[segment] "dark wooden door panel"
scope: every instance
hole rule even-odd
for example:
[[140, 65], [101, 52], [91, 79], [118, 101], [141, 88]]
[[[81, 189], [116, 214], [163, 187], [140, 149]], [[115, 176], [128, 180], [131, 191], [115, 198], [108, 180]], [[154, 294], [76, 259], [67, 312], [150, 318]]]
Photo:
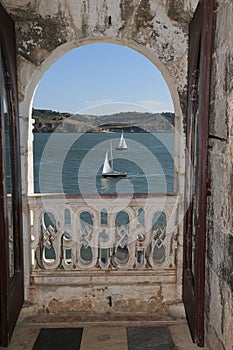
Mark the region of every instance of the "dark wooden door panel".
[[17, 94], [16, 64], [15, 33], [14, 23], [0, 3], [0, 137], [0, 224], [0, 237], [1, 241], [0, 250], [0, 345], [4, 346], [8, 345], [23, 302], [24, 293], [23, 270], [22, 220], [21, 188], [20, 165], [19, 128]]
[[187, 115], [186, 138], [186, 168], [185, 191], [185, 208], [186, 212], [184, 224], [184, 257], [183, 280], [183, 299], [190, 329], [193, 340], [200, 346], [204, 346], [204, 307], [205, 285], [206, 218], [207, 173], [208, 132], [208, 128], [210, 97], [210, 81], [212, 49], [212, 41], [214, 5], [214, 0], [203, 0], [199, 4], [189, 27], [189, 58], [188, 81], [188, 102]]
[[189, 33], [189, 58], [188, 81], [188, 104], [186, 136], [186, 144], [187, 148], [186, 163], [185, 198], [186, 214], [184, 228], [184, 258], [183, 281], [183, 299], [189, 325], [193, 340], [200, 346], [204, 346], [204, 307], [205, 285], [206, 213], [207, 175], [208, 125], [209, 116], [210, 94], [210, 79], [211, 67], [214, 0], [204, 0], [199, 3], [198, 7], [190, 24]]

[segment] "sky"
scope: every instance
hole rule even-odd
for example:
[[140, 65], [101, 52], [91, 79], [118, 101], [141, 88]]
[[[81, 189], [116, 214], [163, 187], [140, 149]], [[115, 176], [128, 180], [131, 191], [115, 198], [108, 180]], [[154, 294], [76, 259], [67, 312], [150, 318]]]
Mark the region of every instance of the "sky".
[[103, 43], [98, 43], [94, 44], [90, 44], [71, 50], [56, 61], [44, 74], [40, 82], [36, 91], [33, 103], [33, 108], [44, 109], [50, 109], [55, 111], [72, 113], [100, 115], [131, 111], [150, 112], [173, 112], [174, 110], [172, 99], [167, 85], [160, 72], [153, 63], [144, 56], [136, 51], [125, 46]]

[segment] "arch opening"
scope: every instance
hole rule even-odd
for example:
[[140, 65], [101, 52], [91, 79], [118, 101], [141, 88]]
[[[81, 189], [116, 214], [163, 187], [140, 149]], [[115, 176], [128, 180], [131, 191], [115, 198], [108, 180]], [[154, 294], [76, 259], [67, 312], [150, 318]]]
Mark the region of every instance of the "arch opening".
[[[87, 45], [74, 49], [69, 52], [71, 56], [61, 63], [56, 62], [60, 73], [65, 66], [64, 81], [48, 86], [53, 95], [47, 93], [47, 85], [55, 80], [56, 67], [48, 71], [49, 79], [42, 78], [34, 100], [33, 116], [35, 120], [34, 129], [34, 192], [39, 193], [51, 192], [78, 193], [95, 193], [95, 185], [98, 193], [114, 193], [118, 191], [140, 193], [174, 192], [176, 185], [174, 154], [174, 130], [175, 119], [172, 100], [167, 84], [152, 62], [131, 48], [119, 45], [103, 43], [96, 43]], [[126, 173], [129, 184], [121, 186], [122, 182], [110, 182], [106, 179], [102, 179], [101, 174], [104, 161], [104, 153], [101, 147], [110, 153], [109, 140], [114, 151], [109, 162], [112, 169], [126, 169], [121, 173]], [[84, 160], [85, 172], [90, 174], [89, 164], [94, 171], [90, 176], [89, 183], [96, 182], [90, 190], [88, 185], [79, 183], [81, 166]], [[71, 150], [65, 152], [61, 141], [62, 133], [80, 133], [75, 139], [65, 141]], [[119, 153], [118, 137], [120, 141], [124, 133], [124, 142], [128, 141], [130, 145], [126, 146], [127, 154]], [[77, 69], [79, 73], [75, 76], [79, 82], [75, 86], [70, 77]], [[48, 97], [50, 105], [44, 103], [44, 108], [37, 108], [39, 101], [45, 101]], [[51, 155], [57, 154], [56, 164], [50, 165]], [[93, 48], [98, 51], [99, 44], [101, 48], [98, 59], [93, 53]], [[55, 182], [53, 174], [58, 172], [59, 185]], [[67, 90], [68, 94], [63, 99], [58, 97]], [[125, 50], [127, 54], [117, 56], [116, 53]], [[98, 132], [98, 141], [94, 141], [92, 136]], [[61, 100], [67, 100], [69, 104], [60, 105]], [[105, 58], [106, 52], [113, 50], [109, 57]], [[74, 102], [78, 94], [79, 108]], [[85, 101], [91, 104], [86, 108], [82, 105]], [[91, 101], [87, 101], [91, 95], [97, 97]], [[142, 87], [141, 79], [144, 74], [146, 76]], [[65, 112], [65, 105], [70, 108], [70, 112]], [[55, 99], [60, 107], [54, 108]], [[63, 112], [50, 109], [56, 109], [63, 108]], [[51, 138], [50, 132], [53, 132], [53, 140], [49, 142]], [[98, 63], [102, 67], [98, 73]], [[80, 154], [76, 160], [77, 149]], [[136, 67], [143, 67], [142, 72]], [[131, 153], [134, 149], [138, 155]], [[159, 87], [155, 80], [159, 79]], [[86, 89], [86, 95], [81, 91]], [[121, 101], [123, 95], [126, 101]], [[47, 185], [49, 178], [52, 182]], [[134, 64], [132, 58], [136, 56]], [[145, 158], [149, 159], [146, 165]], [[51, 170], [51, 176], [47, 175]], [[98, 61], [97, 65], [92, 62]], [[124, 80], [126, 73], [128, 77]], [[84, 54], [79, 54], [83, 50]], [[146, 89], [146, 94], [142, 91]], [[87, 75], [90, 69], [91, 73]]]

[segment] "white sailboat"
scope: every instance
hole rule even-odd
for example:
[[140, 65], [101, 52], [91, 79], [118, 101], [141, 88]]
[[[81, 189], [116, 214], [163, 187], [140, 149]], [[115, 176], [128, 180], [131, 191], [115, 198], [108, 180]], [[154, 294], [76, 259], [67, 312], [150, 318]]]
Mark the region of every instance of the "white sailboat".
[[[115, 172], [113, 164], [112, 149], [112, 145], [110, 142], [110, 158], [112, 158], [109, 161], [108, 151], [108, 149], [106, 152], [104, 164], [102, 172], [102, 176], [106, 178], [107, 177], [111, 177], [115, 178], [120, 177], [126, 177], [127, 175], [127, 173], [126, 172], [122, 172], [116, 171]], [[109, 162], [111, 160], [111, 166]]]
[[123, 135], [123, 131], [122, 131], [118, 146], [117, 145], [116, 150], [126, 150], [128, 149], [127, 144], [125, 140]]

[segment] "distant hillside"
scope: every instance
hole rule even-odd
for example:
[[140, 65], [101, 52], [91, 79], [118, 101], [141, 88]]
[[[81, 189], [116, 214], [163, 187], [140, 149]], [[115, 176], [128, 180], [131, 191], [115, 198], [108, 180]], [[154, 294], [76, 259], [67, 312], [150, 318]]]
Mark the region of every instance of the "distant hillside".
[[56, 130], [56, 132], [96, 132], [113, 131], [115, 132], [123, 130], [126, 132], [146, 132], [144, 131], [153, 132], [170, 132], [173, 130], [174, 122], [174, 113], [164, 112], [160, 114], [158, 113], [124, 112], [101, 116], [72, 114], [68, 113], [62, 113], [50, 110], [34, 109], [32, 114], [35, 121], [34, 126], [34, 132], [41, 133], [51, 133]]

